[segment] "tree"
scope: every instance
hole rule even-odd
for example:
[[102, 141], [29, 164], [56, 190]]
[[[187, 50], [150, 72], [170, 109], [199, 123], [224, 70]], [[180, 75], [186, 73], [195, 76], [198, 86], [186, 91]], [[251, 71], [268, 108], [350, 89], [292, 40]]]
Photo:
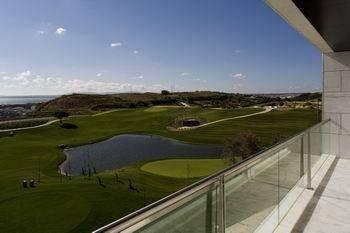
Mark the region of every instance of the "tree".
[[162, 90], [161, 93], [163, 95], [169, 95], [171, 93], [167, 90]]
[[64, 118], [65, 118], [69, 117], [69, 113], [62, 111], [57, 111], [59, 112], [55, 112], [54, 115], [55, 118], [59, 119], [61, 124], [62, 124], [63, 117]]
[[234, 163], [237, 159], [239, 159], [237, 160], [245, 159], [254, 154], [260, 151], [259, 143], [260, 141], [259, 139], [254, 133], [250, 132], [244, 132], [232, 137], [227, 138], [225, 141], [224, 154], [230, 158], [231, 158]]

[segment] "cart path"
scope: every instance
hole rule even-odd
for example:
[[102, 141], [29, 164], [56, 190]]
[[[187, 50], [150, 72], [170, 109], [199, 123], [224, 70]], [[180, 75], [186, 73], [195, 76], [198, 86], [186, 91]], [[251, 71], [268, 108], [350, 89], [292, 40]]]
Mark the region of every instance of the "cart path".
[[[47, 126], [48, 126], [59, 121], [59, 119], [53, 119], [55, 120], [50, 120], [47, 122], [43, 124], [34, 126], [26, 127], [22, 127], [18, 128], [8, 129], [0, 130], [0, 134], [2, 132], [11, 132], [24, 130], [40, 128]], [[14, 120], [5, 122], [5, 121], [1, 123], [13, 122], [17, 122], [16, 121], [20, 122], [27, 121], [34, 121], [38, 119], [44, 119], [46, 118], [29, 118], [31, 119], [26, 119]], [[84, 115], [73, 115], [68, 117], [69, 118], [74, 118], [86, 116]], [[48, 117], [47, 119], [52, 119], [52, 117]]]
[[[176, 129], [172, 129], [173, 131], [177, 131], [190, 130], [203, 127], [214, 124], [219, 123], [225, 121], [237, 119], [244, 118], [267, 113], [273, 110], [273, 108], [271, 107], [265, 107], [265, 110], [260, 112], [246, 115], [227, 118], [222, 119], [211, 122], [206, 123], [198, 126], [190, 127], [181, 127]], [[11, 132], [24, 130], [41, 128], [42, 127], [48, 126], [59, 121], [60, 120], [56, 119], [40, 125], [28, 127], [18, 128], [10, 129], [0, 130], [0, 134], [2, 132]], [[106, 114], [117, 111], [119, 110], [117, 110], [106, 111], [108, 112], [99, 113], [92, 116], [99, 116], [105, 114]]]
[[114, 109], [112, 110], [106, 111], [94, 114], [95, 115], [91, 115], [94, 117], [103, 115], [119, 111], [122, 111], [126, 109]]
[[253, 116], [267, 113], [273, 110], [275, 108], [267, 106], [269, 107], [265, 107], [265, 110], [260, 112], [250, 114], [239, 116], [228, 118], [226, 118], [210, 122], [196, 126], [190, 127], [181, 127], [174, 129], [170, 129], [173, 131], [180, 131], [191, 130], [207, 126], [215, 124], [226, 121], [231, 120], [245, 118]]
[[11, 132], [24, 130], [33, 129], [44, 127], [52, 124], [59, 121], [58, 118], [57, 120], [53, 120], [40, 125], [28, 127], [18, 128], [10, 129], [0, 130], [0, 132]]

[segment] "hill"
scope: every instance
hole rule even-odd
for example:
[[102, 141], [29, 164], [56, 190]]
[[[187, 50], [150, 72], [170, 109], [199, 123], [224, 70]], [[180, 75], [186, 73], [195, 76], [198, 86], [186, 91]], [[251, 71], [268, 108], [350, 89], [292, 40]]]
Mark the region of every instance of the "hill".
[[292, 101], [317, 101], [317, 100], [321, 101], [322, 97], [322, 93], [318, 92], [314, 93], [305, 93], [301, 94], [298, 96], [296, 96], [290, 99]]
[[100, 111], [119, 108], [128, 108], [145, 107], [157, 105], [180, 105], [180, 102], [185, 102], [192, 105], [196, 105], [202, 107], [233, 108], [245, 107], [269, 102], [274, 100], [273, 98], [250, 95], [215, 92], [203, 91], [197, 91], [195, 92], [182, 92], [159, 94], [161, 93], [132, 93], [110, 94], [100, 95], [102, 94], [79, 94], [65, 95], [40, 105], [37, 109], [37, 114], [51, 113], [57, 111], [65, 111], [74, 114], [83, 114], [90, 113], [93, 111]]

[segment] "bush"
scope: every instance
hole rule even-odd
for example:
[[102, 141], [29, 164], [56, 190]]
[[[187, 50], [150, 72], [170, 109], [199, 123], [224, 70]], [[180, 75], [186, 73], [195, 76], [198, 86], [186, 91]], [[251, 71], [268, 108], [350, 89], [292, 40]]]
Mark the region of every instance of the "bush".
[[177, 104], [178, 101], [176, 100], [178, 99], [166, 97], [165, 99], [161, 99], [153, 100], [151, 101], [152, 105], [162, 105]]
[[283, 141], [288, 138], [288, 134], [282, 131], [283, 132], [276, 132], [272, 134], [272, 143], [273, 145], [281, 142], [282, 141]]
[[243, 159], [245, 159], [254, 154], [260, 151], [259, 143], [260, 141], [258, 137], [253, 133], [249, 132], [243, 132], [245, 133], [240, 133], [239, 135], [231, 137], [226, 139], [225, 144], [224, 152], [226, 156], [231, 157], [232, 161], [236, 161], [237, 157]]
[[133, 103], [129, 103], [128, 106], [130, 108], [136, 108], [136, 104]]
[[162, 90], [161, 93], [163, 95], [169, 95], [171, 93], [167, 90]]
[[136, 103], [136, 106], [141, 107], [148, 107], [149, 105], [149, 103], [142, 101], [140, 101]]

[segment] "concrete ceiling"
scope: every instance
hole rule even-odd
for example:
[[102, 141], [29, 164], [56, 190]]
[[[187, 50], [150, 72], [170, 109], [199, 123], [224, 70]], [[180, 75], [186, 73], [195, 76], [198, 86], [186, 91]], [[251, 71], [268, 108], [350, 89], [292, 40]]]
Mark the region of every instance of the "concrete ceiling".
[[[310, 22], [303, 13], [298, 7], [292, 0], [265, 0], [265, 2], [289, 24], [308, 40], [318, 48], [321, 52], [326, 53], [330, 53], [334, 51], [329, 45], [323, 37]], [[306, 0], [304, 1], [310, 1]]]
[[313, 26], [320, 34], [326, 42], [335, 52], [350, 51], [350, 0], [293, 0], [294, 3], [300, 10], [308, 20]]

